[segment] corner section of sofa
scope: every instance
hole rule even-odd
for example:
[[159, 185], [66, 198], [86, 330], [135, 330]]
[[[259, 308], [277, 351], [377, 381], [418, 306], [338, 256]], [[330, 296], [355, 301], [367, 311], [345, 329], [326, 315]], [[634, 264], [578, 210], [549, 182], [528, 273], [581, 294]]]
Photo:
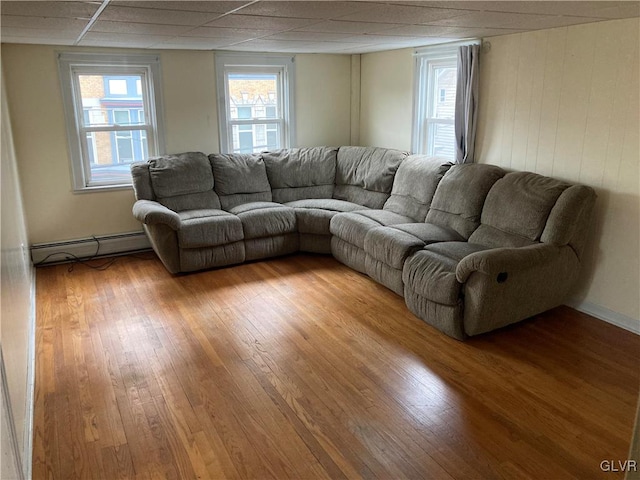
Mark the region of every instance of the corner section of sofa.
[[595, 192], [589, 187], [577, 185], [572, 186], [558, 180], [527, 172], [511, 172], [495, 182], [484, 202], [480, 224], [465, 242], [447, 242], [428, 245], [406, 260], [403, 270], [406, 303], [409, 309], [423, 320], [449, 335], [460, 339], [494, 330], [525, 319], [559, 305], [566, 299], [580, 272], [580, 256], [595, 199]]

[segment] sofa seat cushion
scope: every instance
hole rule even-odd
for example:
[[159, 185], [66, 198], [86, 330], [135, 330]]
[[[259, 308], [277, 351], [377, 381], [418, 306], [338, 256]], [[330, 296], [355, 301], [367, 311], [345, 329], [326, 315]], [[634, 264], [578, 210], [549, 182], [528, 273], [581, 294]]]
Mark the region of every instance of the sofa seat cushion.
[[200, 209], [181, 212], [178, 214], [181, 220], [181, 226], [177, 233], [179, 246], [183, 248], [199, 248], [217, 246], [239, 241], [243, 239], [243, 230], [241, 221], [237, 216], [217, 209]]
[[334, 215], [341, 212], [348, 212], [367, 209], [367, 207], [346, 201], [333, 199], [305, 199], [286, 203], [286, 205], [295, 209], [299, 232], [304, 233], [323, 235], [330, 235], [330, 222]]
[[409, 255], [429, 244], [437, 242], [460, 241], [465, 240], [456, 232], [449, 228], [426, 223], [412, 223], [377, 227], [372, 229], [366, 234], [364, 248], [367, 254], [377, 260], [397, 269], [402, 269], [404, 262]]
[[295, 211], [293, 208], [280, 204], [272, 202], [255, 202], [235, 206], [229, 212], [238, 216], [242, 224], [245, 240], [250, 239], [267, 237], [297, 232], [297, 227]]
[[445, 242], [429, 245], [417, 252], [406, 260], [403, 269], [403, 280], [405, 288], [433, 302], [444, 305], [456, 305], [460, 300], [462, 285], [456, 278], [456, 268], [461, 259], [470, 254], [487, 249], [487, 247], [466, 242]]
[[355, 212], [348, 212], [336, 214], [332, 219], [330, 225], [330, 232], [335, 236], [345, 241], [364, 250], [365, 237], [369, 230], [381, 226], [415, 222], [412, 218], [389, 211], [385, 210], [362, 210]]
[[366, 210], [369, 208], [358, 204], [347, 201], [326, 198], [324, 199], [304, 199], [286, 203], [286, 205], [294, 208], [298, 208], [302, 209], [306, 208], [313, 209], [319, 209], [337, 212], [349, 212], [359, 210]]

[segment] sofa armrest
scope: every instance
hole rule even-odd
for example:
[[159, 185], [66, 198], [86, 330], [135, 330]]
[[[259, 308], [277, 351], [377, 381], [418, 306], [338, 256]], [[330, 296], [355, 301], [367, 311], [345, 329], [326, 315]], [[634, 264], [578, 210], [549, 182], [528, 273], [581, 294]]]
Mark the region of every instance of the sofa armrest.
[[506, 280], [506, 275], [515, 271], [522, 271], [551, 262], [559, 258], [562, 247], [541, 243], [525, 247], [513, 248], [497, 248], [475, 252], [463, 258], [456, 267], [456, 277], [459, 283], [465, 283], [470, 275], [474, 272], [480, 272], [491, 277], [505, 276], [502, 281]]
[[174, 230], [179, 230], [181, 226], [181, 221], [179, 215], [175, 212], [157, 202], [148, 200], [137, 200], [133, 207], [133, 214], [136, 219], [143, 223], [148, 225], [159, 224], [165, 224]]

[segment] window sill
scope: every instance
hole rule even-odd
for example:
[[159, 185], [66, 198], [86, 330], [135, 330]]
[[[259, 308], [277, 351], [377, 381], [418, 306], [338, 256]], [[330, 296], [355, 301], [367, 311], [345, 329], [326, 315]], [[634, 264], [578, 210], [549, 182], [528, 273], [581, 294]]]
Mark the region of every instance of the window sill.
[[113, 185], [105, 185], [89, 186], [81, 188], [76, 188], [71, 191], [75, 194], [80, 194], [95, 193], [112, 191], [123, 190], [132, 190], [133, 188], [132, 184], [115, 184]]

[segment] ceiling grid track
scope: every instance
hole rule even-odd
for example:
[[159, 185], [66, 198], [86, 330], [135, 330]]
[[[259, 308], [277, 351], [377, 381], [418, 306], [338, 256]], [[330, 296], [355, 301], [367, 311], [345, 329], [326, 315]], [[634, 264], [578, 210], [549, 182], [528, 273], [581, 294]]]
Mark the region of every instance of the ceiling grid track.
[[111, 0], [104, 0], [100, 6], [93, 15], [92, 17], [75, 41], [73, 45], [76, 46], [81, 42], [83, 38], [88, 32], [108, 5]]

